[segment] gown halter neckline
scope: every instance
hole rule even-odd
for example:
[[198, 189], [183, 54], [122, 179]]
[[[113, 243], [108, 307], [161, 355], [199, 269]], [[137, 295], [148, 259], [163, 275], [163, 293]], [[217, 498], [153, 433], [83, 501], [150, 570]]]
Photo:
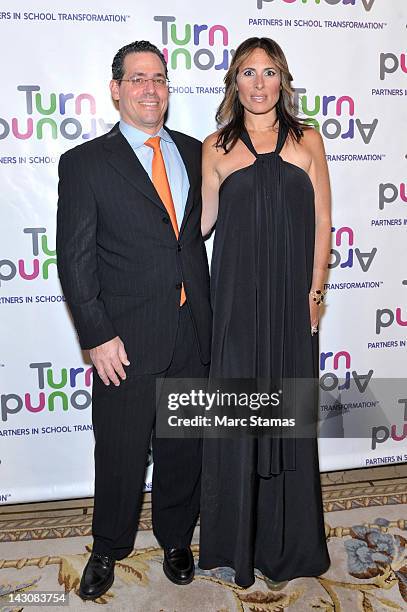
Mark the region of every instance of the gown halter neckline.
[[280, 124], [278, 132], [278, 136], [276, 146], [274, 150], [269, 152], [263, 153], [258, 153], [255, 148], [250, 137], [246, 128], [243, 129], [240, 135], [240, 138], [252, 154], [257, 158], [264, 156], [273, 155], [279, 155], [285, 143], [288, 132], [286, 125]]

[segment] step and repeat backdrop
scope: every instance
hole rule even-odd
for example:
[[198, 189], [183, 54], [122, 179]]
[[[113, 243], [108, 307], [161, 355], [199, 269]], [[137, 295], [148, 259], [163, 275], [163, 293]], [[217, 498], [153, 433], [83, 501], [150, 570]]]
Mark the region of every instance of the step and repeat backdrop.
[[[6, 503], [91, 496], [93, 488], [93, 436], [91, 422], [91, 368], [86, 356], [81, 353], [57, 276], [55, 242], [58, 159], [65, 150], [105, 133], [119, 119], [108, 90], [112, 57], [121, 46], [137, 39], [149, 39], [160, 47], [168, 60], [171, 96], [168, 125], [202, 139], [215, 129], [214, 114], [223, 94], [223, 79], [237, 45], [248, 36], [266, 36], [275, 39], [285, 51], [294, 80], [299, 110], [324, 136], [333, 194], [332, 252], [326, 306], [320, 329], [321, 415], [320, 464], [322, 471], [407, 462], [407, 389], [405, 383], [407, 335], [407, 190], [407, 91], [406, 2], [394, 0], [260, 0], [188, 2], [184, 0], [140, 2], [130, 0], [87, 2], [56, 0], [52, 2], [3, 2], [0, 14], [0, 51], [2, 59], [2, 94], [0, 101], [1, 224], [0, 229], [0, 412], [0, 503]], [[151, 487], [152, 457], [147, 460], [146, 489]]]

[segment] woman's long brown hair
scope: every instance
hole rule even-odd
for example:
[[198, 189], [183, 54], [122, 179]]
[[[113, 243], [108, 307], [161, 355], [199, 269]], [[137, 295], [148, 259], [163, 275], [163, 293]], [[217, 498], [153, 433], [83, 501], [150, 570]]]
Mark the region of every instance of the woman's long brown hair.
[[303, 135], [303, 130], [306, 125], [305, 120], [297, 117], [294, 104], [293, 89], [291, 85], [292, 79], [285, 56], [281, 48], [273, 39], [253, 37], [242, 42], [236, 50], [224, 80], [226, 88], [224, 97], [216, 113], [216, 120], [219, 128], [220, 128], [215, 146], [223, 148], [226, 154], [232, 149], [245, 127], [244, 120], [244, 108], [240, 101], [236, 87], [238, 71], [240, 67], [254, 49], [263, 49], [276, 65], [280, 71], [281, 79], [281, 90], [279, 99], [276, 106], [277, 119], [279, 126], [284, 125], [292, 137], [299, 142]]

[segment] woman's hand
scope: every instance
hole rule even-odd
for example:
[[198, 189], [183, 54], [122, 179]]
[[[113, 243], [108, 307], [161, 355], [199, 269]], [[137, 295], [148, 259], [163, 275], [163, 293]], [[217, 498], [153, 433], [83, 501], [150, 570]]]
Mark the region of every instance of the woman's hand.
[[313, 335], [318, 332], [318, 328], [320, 313], [320, 306], [316, 303], [311, 295], [309, 295], [309, 306], [310, 314], [311, 334]]

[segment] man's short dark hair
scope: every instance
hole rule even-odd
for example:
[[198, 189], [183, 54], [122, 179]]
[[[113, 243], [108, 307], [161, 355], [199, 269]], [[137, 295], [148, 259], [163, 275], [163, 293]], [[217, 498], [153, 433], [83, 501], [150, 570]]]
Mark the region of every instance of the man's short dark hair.
[[148, 41], [141, 40], [143, 41], [135, 41], [124, 46], [117, 52], [113, 60], [112, 67], [112, 80], [121, 80], [124, 75], [124, 60], [127, 55], [131, 53], [149, 52], [157, 55], [163, 64], [166, 78], [168, 76], [167, 71], [167, 64], [163, 53], [153, 44]]

